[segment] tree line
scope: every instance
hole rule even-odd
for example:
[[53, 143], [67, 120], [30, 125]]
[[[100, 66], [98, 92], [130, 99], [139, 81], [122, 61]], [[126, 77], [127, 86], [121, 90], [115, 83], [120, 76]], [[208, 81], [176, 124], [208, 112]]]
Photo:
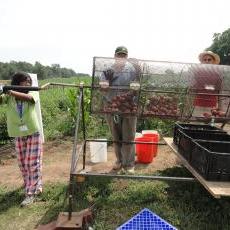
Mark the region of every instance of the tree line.
[[230, 28], [221, 33], [214, 33], [213, 38], [213, 42], [210, 47], [209, 47], [205, 50], [210, 50], [216, 53], [220, 56], [220, 64], [223, 65], [230, 65]]
[[68, 78], [69, 77], [80, 75], [82, 76], [88, 74], [77, 74], [74, 70], [66, 68], [62, 68], [59, 64], [53, 64], [50, 66], [45, 66], [38, 62], [35, 62], [35, 64], [33, 64], [21, 61], [18, 62], [14, 61], [9, 61], [11, 62], [7, 63], [0, 62], [0, 80], [6, 80], [10, 79], [13, 74], [18, 71], [22, 71], [30, 73], [36, 73], [38, 77], [39, 80], [44, 79], [60, 77]]

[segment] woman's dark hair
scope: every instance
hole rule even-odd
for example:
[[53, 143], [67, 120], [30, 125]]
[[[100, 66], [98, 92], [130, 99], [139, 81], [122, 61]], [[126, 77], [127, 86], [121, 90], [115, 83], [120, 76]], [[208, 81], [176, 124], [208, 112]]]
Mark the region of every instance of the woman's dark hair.
[[24, 72], [18, 72], [16, 73], [12, 76], [11, 85], [20, 85], [20, 83], [26, 81], [30, 81], [31, 85], [32, 84], [32, 80], [29, 74], [28, 74]]

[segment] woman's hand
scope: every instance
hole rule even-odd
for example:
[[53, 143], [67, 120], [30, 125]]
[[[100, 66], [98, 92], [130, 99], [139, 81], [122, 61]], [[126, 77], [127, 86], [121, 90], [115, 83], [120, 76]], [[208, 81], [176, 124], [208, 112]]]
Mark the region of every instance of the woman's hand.
[[26, 101], [33, 101], [33, 97], [29, 94], [16, 91], [10, 90], [9, 91], [8, 89], [7, 94], [14, 97], [19, 100]]
[[216, 117], [225, 117], [226, 113], [223, 111], [222, 111], [218, 108], [213, 108], [215, 109], [211, 109], [211, 114]]

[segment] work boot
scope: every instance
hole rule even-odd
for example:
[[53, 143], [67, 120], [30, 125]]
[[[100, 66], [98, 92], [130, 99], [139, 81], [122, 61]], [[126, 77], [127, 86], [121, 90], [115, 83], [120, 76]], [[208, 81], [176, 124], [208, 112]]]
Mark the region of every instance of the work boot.
[[121, 163], [117, 162], [113, 165], [113, 170], [120, 170], [122, 167]]

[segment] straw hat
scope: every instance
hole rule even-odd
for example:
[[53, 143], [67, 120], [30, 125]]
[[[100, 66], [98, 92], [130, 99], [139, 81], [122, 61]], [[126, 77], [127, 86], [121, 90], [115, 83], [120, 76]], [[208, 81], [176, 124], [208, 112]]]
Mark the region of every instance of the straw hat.
[[205, 55], [209, 55], [213, 57], [214, 59], [214, 64], [219, 64], [220, 63], [220, 59], [219, 55], [214, 53], [211, 51], [205, 51], [201, 53], [200, 53], [198, 57], [200, 62], [202, 62], [203, 58]]

